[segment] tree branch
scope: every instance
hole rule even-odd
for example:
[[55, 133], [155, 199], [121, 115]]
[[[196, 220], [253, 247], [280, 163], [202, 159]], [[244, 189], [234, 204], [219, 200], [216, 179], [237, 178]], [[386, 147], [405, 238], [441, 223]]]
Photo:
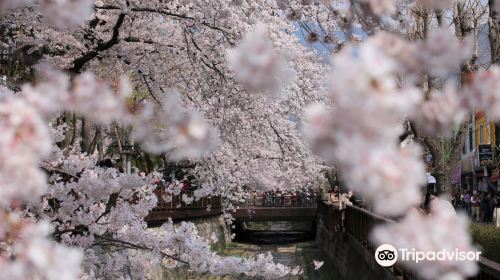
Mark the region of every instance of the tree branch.
[[[94, 238], [110, 242], [108, 245], [114, 245], [119, 244], [126, 245], [130, 248], [133, 249], [137, 249], [149, 251], [153, 251], [153, 249], [148, 247], [136, 244], [131, 243], [126, 241], [116, 239], [107, 237], [100, 235], [96, 235], [95, 233]], [[164, 257], [166, 257], [187, 265], [189, 265], [189, 263], [177, 257], [167, 254], [163, 252], [159, 251], [158, 253]], [[99, 243], [95, 243], [94, 245], [99, 245]]]
[[152, 97], [156, 102], [157, 104], [161, 105], [161, 103], [154, 94], [152, 90], [152, 89], [147, 81], [147, 80], [144, 74], [140, 73], [147, 88], [149, 92]]
[[82, 56], [78, 58], [73, 61], [73, 67], [69, 70], [75, 73], [79, 73], [86, 63], [98, 56], [100, 52], [105, 51], [109, 49], [120, 41], [119, 36], [119, 29], [123, 24], [126, 14], [122, 12], [118, 17], [117, 21], [114, 26], [112, 36], [109, 40], [103, 43], [98, 44], [94, 49], [89, 51]]

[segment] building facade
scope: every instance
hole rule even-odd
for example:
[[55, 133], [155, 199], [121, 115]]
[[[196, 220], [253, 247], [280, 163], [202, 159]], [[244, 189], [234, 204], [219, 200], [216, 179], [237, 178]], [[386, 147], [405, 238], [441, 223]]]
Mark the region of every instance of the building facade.
[[494, 185], [498, 180], [498, 175], [495, 167], [497, 163], [495, 159], [497, 154], [496, 149], [496, 127], [494, 123], [490, 121], [487, 114], [483, 111], [476, 111], [469, 121], [467, 127], [464, 137], [461, 160], [455, 168], [452, 179], [455, 189], [468, 190], [475, 190], [479, 181], [484, 177], [488, 178]]

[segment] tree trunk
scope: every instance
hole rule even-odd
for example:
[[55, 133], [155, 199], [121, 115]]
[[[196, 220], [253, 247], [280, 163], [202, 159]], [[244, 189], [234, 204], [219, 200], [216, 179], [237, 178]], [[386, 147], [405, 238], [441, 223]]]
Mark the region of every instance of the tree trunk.
[[118, 130], [118, 128], [116, 124], [112, 126], [113, 127], [117, 143], [121, 159], [122, 166], [123, 170], [123, 172], [126, 172], [127, 168], [126, 157], [124, 153], [123, 146], [122, 138]]
[[[464, 121], [459, 127], [454, 136], [450, 139], [437, 136], [430, 137], [422, 134], [416, 126], [410, 122], [408, 126], [416, 141], [420, 143], [425, 148], [426, 152], [432, 156], [432, 162], [428, 164], [427, 169], [432, 175], [436, 177], [437, 187], [438, 191], [446, 191], [450, 189], [451, 185], [451, 176], [455, 168], [461, 159], [461, 149], [464, 142], [464, 135], [469, 121]], [[469, 21], [464, 15], [463, 3], [457, 3], [454, 12], [455, 34], [461, 40], [470, 34], [477, 27], [475, 23]], [[431, 75], [425, 74], [422, 80], [421, 85], [427, 100], [430, 96], [428, 95], [435, 85], [432, 81]], [[467, 76], [465, 74], [476, 69], [475, 62], [477, 55], [473, 55], [470, 61], [467, 61], [461, 71], [461, 77]], [[421, 38], [427, 38], [428, 27], [428, 12], [423, 10], [422, 14], [421, 29], [422, 31]], [[442, 14], [436, 12], [436, 18], [439, 23], [442, 19]]]
[[98, 134], [97, 145], [98, 153], [99, 157], [99, 161], [103, 161], [104, 159], [104, 148], [102, 128], [100, 127], [99, 127], [96, 133]]
[[92, 138], [91, 134], [92, 130], [92, 125], [90, 121], [83, 117], [82, 116], [81, 123], [81, 141], [80, 145], [82, 154], [83, 153], [89, 153], [92, 142]]
[[495, 10], [493, 8], [496, 0], [490, 0], [488, 1], [489, 11], [489, 17], [488, 21], [489, 31], [490, 55], [491, 59], [491, 64], [495, 64], [496, 63], [498, 59], [499, 49], [499, 32], [497, 14]]

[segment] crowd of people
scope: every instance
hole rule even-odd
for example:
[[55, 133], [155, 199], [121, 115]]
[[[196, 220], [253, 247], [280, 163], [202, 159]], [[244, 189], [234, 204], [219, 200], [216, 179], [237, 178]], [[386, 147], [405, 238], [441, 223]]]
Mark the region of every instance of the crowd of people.
[[471, 217], [472, 221], [487, 224], [493, 223], [498, 227], [500, 227], [500, 192], [496, 191], [491, 191], [478, 190], [474, 191], [462, 190], [464, 191], [455, 193], [452, 198], [452, 204], [456, 209], [460, 209], [466, 213]]
[[254, 190], [251, 193], [250, 197], [254, 204], [273, 205], [310, 205], [313, 201], [319, 194], [309, 187], [304, 189], [292, 190], [280, 190], [280, 189], [265, 191], [258, 192]]
[[198, 187], [194, 178], [195, 177], [190, 176], [186, 173], [181, 172], [183, 171], [178, 171], [174, 173], [173, 173], [169, 176], [161, 176], [163, 177], [155, 182], [159, 188], [167, 188], [171, 183], [176, 182], [177, 182], [182, 185], [181, 190], [181, 191], [185, 193], [194, 191], [199, 188]]
[[354, 205], [358, 206], [362, 205], [360, 200], [356, 198], [352, 191], [344, 192], [342, 192], [339, 186], [335, 186], [328, 191], [326, 195], [323, 199], [327, 203], [335, 205], [339, 207], [340, 208], [344, 208], [348, 205]]
[[[359, 198], [351, 191], [342, 192], [340, 186], [335, 186], [327, 191], [325, 195], [324, 193], [323, 199], [326, 203], [331, 204], [340, 209], [342, 209], [349, 205], [353, 206], [352, 205], [364, 208], [372, 212], [372, 206], [370, 202]], [[431, 214], [431, 204], [438, 203], [443, 205], [451, 211], [456, 212], [454, 206], [447, 199], [443, 199], [438, 193], [433, 191], [435, 187], [431, 184], [421, 189], [421, 195], [419, 204], [415, 206], [414, 210], [426, 215]]]

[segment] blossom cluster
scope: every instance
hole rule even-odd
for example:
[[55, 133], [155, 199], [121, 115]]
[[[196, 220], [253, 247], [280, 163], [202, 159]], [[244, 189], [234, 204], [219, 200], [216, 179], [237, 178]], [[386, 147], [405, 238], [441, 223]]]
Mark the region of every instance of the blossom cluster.
[[[396, 12], [399, 2], [403, 2], [405, 1], [385, 0], [364, 0], [361, 2], [368, 4], [371, 12], [378, 16], [386, 16], [395, 12]], [[417, 0], [410, 2], [415, 2], [415, 5], [419, 8], [427, 9], [432, 10], [442, 10], [450, 8], [456, 3], [456, 0], [441, 0], [437, 1], [433, 0]]]
[[[60, 278], [69, 279], [77, 279], [82, 273], [80, 264], [82, 260], [82, 255], [79, 249], [68, 248], [57, 243], [49, 239], [52, 232], [52, 226], [48, 221], [43, 221], [38, 223], [25, 225], [20, 228], [17, 238], [12, 246], [9, 245], [5, 255], [0, 256], [0, 268], [2, 271], [1, 279], [27, 279], [31, 278], [50, 279], [56, 279]], [[9, 219], [22, 219], [22, 217], [10, 215]], [[5, 261], [10, 257], [16, 258], [19, 261]], [[4, 239], [1, 233], [0, 238]]]
[[118, 121], [127, 124], [133, 122], [134, 115], [127, 109], [127, 99], [131, 96], [132, 90], [126, 79], [121, 79], [117, 91], [113, 91], [112, 88], [93, 74], [89, 72], [84, 73], [75, 77], [71, 82], [69, 75], [45, 65], [38, 67], [38, 73], [40, 77], [40, 81], [34, 85], [27, 84], [22, 87], [23, 96], [42, 114], [48, 118], [53, 117], [58, 113], [64, 110], [67, 110], [86, 115], [99, 124], [105, 125], [113, 121]]
[[[6, 207], [15, 200], [20, 203], [34, 199], [44, 193], [46, 188], [46, 177], [37, 165], [40, 159], [49, 153], [51, 146], [51, 141], [48, 128], [41, 117], [31, 105], [21, 98], [11, 95], [2, 95], [0, 99], [0, 131], [2, 135], [0, 138], [0, 184], [3, 186], [0, 189], [0, 205]], [[20, 189], [18, 186], [24, 186]]]
[[[352, 189], [364, 193], [374, 204], [374, 209], [380, 213], [390, 215], [399, 215], [418, 202], [419, 186], [425, 182], [423, 164], [417, 159], [418, 149], [409, 148], [401, 151], [395, 140], [402, 131], [401, 123], [406, 113], [410, 112], [421, 100], [418, 90], [410, 86], [399, 88], [394, 77], [398, 65], [396, 61], [385, 55], [380, 45], [384, 35], [378, 35], [366, 41], [359, 49], [347, 47], [336, 55], [333, 60], [334, 69], [328, 97], [335, 104], [329, 109], [316, 106], [309, 109], [308, 115], [312, 118], [308, 121], [305, 133], [307, 138], [312, 140], [313, 145], [323, 152], [322, 156], [338, 164]], [[415, 176], [407, 176], [409, 171]], [[326, 148], [321, 146], [326, 143]]]
[[[444, 250], [449, 252], [453, 252], [457, 250], [463, 252], [477, 252], [476, 248], [471, 245], [471, 238], [468, 232], [469, 221], [465, 215], [461, 214], [457, 215], [451, 206], [447, 206], [445, 202], [439, 201], [432, 203], [430, 216], [424, 216], [418, 211], [410, 211], [406, 217], [401, 221], [397, 223], [384, 225], [376, 228], [372, 233], [372, 239], [378, 244], [390, 244], [398, 248], [402, 248], [415, 249], [420, 251], [427, 252]], [[422, 262], [415, 262], [409, 261], [405, 263], [425, 279], [460, 279], [464, 276], [474, 276], [478, 271], [478, 265], [472, 261], [450, 260], [439, 262], [428, 260]], [[448, 234], [451, 232], [455, 234]]]
[[[292, 269], [283, 265], [273, 263], [271, 255], [260, 255], [253, 259], [244, 259], [236, 257], [222, 257], [211, 251], [209, 243], [198, 235], [196, 227], [191, 223], [182, 223], [176, 226], [170, 222], [165, 223], [160, 230], [149, 230], [144, 219], [157, 204], [157, 199], [153, 191], [157, 186], [152, 183], [158, 180], [158, 174], [152, 174], [144, 178], [136, 174], [129, 175], [120, 173], [115, 169], [95, 167], [90, 157], [72, 155], [66, 159], [58, 157], [47, 159], [52, 169], [59, 171], [49, 179], [50, 187], [40, 206], [31, 209], [55, 225], [55, 235], [67, 244], [84, 248], [84, 276], [89, 278], [110, 277], [118, 274], [125, 269], [130, 269], [134, 279], [141, 278], [157, 264], [172, 267], [187, 265], [191, 271], [198, 273], [210, 273], [215, 275], [242, 274], [269, 279], [276, 279], [292, 273]], [[130, 249], [119, 254], [95, 248], [112, 244], [119, 246], [125, 242]], [[183, 185], [176, 181], [165, 188], [172, 194], [179, 194]], [[77, 179], [66, 181], [61, 174], [70, 173], [77, 174]], [[184, 194], [183, 201], [190, 204], [197, 196], [189, 197]], [[152, 251], [152, 255], [138, 254], [139, 250]], [[206, 185], [204, 192], [211, 188]], [[58, 200], [58, 204], [50, 203]], [[113, 206], [109, 207], [112, 200]]]
[[45, 66], [40, 68], [41, 81], [35, 85], [23, 85], [23, 95], [39, 112], [47, 117], [52, 117], [64, 110], [75, 112], [87, 116], [98, 124], [105, 125], [115, 122], [125, 126], [131, 125], [134, 129], [133, 136], [136, 140], [143, 142], [145, 147], [153, 153], [170, 152], [172, 159], [191, 158], [198, 158], [214, 147], [218, 141], [217, 131], [195, 110], [189, 110], [184, 108], [179, 96], [173, 93], [162, 100], [159, 110], [155, 115], [154, 106], [150, 103], [139, 104], [136, 108], [131, 108], [130, 103], [133, 90], [128, 79], [122, 77], [119, 81], [115, 90], [90, 72], [84, 73], [76, 77], [71, 81], [69, 75]]
[[[160, 243], [174, 244], [177, 249], [169, 252], [180, 256], [180, 259], [189, 263], [191, 269], [199, 273], [209, 273], [213, 275], [226, 275], [230, 274], [239, 275], [244, 275], [252, 277], [261, 277], [265, 279], [278, 279], [289, 275], [293, 275], [297, 273], [299, 269], [293, 269], [281, 264], [274, 264], [272, 254], [258, 254], [255, 258], [221, 257], [211, 251], [207, 242], [198, 236], [196, 227], [191, 223], [183, 223], [179, 226], [175, 227], [170, 223], [163, 225], [164, 238]], [[171, 248], [174, 246], [166, 246], [162, 244], [163, 247]]]
[[[38, 1], [39, 9], [43, 14], [46, 21], [54, 27], [62, 29], [77, 26], [87, 19], [91, 12], [94, 4], [94, 0], [42, 0]], [[0, 3], [0, 12], [6, 11], [15, 8], [30, 4], [36, 1], [33, 0], [2, 0]]]
[[[217, 142], [217, 132], [199, 112], [186, 105], [186, 99], [190, 99], [191, 105], [200, 103], [203, 114], [220, 122], [219, 126], [226, 129], [226, 135], [245, 136], [255, 141], [241, 141], [246, 150], [271, 143], [273, 149], [259, 151], [257, 157], [275, 161], [271, 166], [278, 172], [286, 168], [287, 174], [258, 180], [266, 184], [273, 178], [281, 179], [295, 173], [289, 180], [297, 185], [310, 180], [317, 167], [316, 160], [311, 158], [287, 117], [299, 109], [309, 99], [302, 97], [302, 92], [314, 87], [307, 78], [300, 80], [284, 93], [290, 102], [285, 110], [278, 104], [249, 100], [240, 103], [240, 96], [232, 90], [240, 86], [230, 80], [224, 85], [200, 69], [220, 67], [218, 60], [225, 55], [225, 40], [234, 40], [241, 27], [236, 25], [235, 31], [226, 38], [225, 29], [216, 26], [240, 21], [246, 13], [240, 12], [238, 17], [228, 14], [226, 7], [224, 16], [214, 24], [210, 17], [219, 15], [220, 2], [212, 7], [199, 3], [154, 1], [151, 5], [160, 10], [170, 10], [178, 12], [209, 31], [193, 28], [185, 31], [193, 32], [188, 45], [189, 50], [211, 47], [214, 53], [201, 51], [193, 55], [197, 59], [203, 54], [203, 67], [186, 68], [180, 75], [166, 70], [173, 65], [188, 65], [191, 58], [178, 53], [185, 47], [166, 47], [156, 51], [151, 45], [170, 46], [169, 38], [177, 44], [184, 41], [177, 31], [171, 36], [157, 36], [162, 32], [171, 32], [177, 23], [145, 13], [134, 12], [140, 1], [95, 1], [99, 6], [106, 5], [110, 10], [96, 8], [92, 16], [93, 28], [82, 27], [75, 32], [49, 29], [44, 24], [49, 22], [58, 27], [71, 27], [85, 19], [94, 1], [41, 0], [31, 7], [13, 12], [13, 19], [28, 18], [22, 26], [31, 25], [33, 33], [18, 33], [19, 46], [25, 43], [33, 50], [39, 47], [59, 50], [46, 55], [46, 60], [62, 67], [74, 67], [76, 58], [90, 56], [113, 36], [113, 32], [120, 32], [118, 44], [102, 52], [82, 69], [83, 74], [71, 76], [65, 73], [47, 68], [39, 70], [39, 79], [32, 85], [24, 85], [18, 97], [12, 97], [27, 105], [16, 113], [23, 114], [27, 110], [39, 120], [34, 127], [12, 137], [29, 137], [32, 149], [63, 140], [66, 128], [54, 125], [52, 139], [48, 133], [46, 121], [58, 122], [69, 112], [90, 120], [105, 132], [116, 124], [125, 127], [132, 127], [134, 140], [140, 141], [149, 151], [167, 153], [168, 159], [195, 158], [207, 153]], [[209, 251], [209, 247], [198, 242], [195, 231], [167, 232], [163, 239], [174, 241], [181, 235], [190, 249], [186, 251], [176, 243], [162, 243], [146, 229], [144, 218], [156, 203], [150, 178], [121, 174], [115, 168], [97, 168], [94, 155], [81, 154], [77, 144], [61, 150], [52, 144], [49, 149], [32, 156], [35, 170], [41, 174], [40, 165], [49, 175], [49, 189], [45, 187], [47, 181], [45, 176], [39, 180], [44, 185], [31, 196], [28, 206], [10, 200], [5, 205], [27, 209], [26, 216], [34, 220], [49, 220], [55, 227], [50, 235], [61, 243], [82, 248], [84, 278], [112, 278], [128, 268], [134, 280], [144, 277], [143, 273], [155, 260], [147, 258], [141, 260], [137, 255], [104, 250], [115, 243], [117, 247], [134, 246], [139, 250], [150, 250], [154, 253], [174, 253], [197, 271], [210, 271], [215, 274], [238, 273], [269, 278], [277, 278], [292, 272], [284, 266], [273, 264], [270, 256], [261, 256], [254, 260], [218, 257]], [[117, 81], [121, 73], [133, 76], [138, 68], [147, 70], [149, 77], [161, 80], [158, 84], [174, 87], [184, 85], [178, 81], [185, 77], [187, 86], [180, 88], [184, 100], [171, 93], [157, 100], [148, 98], [136, 105], [131, 85], [125, 80], [121, 80], [111, 87], [98, 76]], [[257, 71], [271, 69], [268, 75], [260, 75], [266, 83], [256, 85], [255, 89], [272, 92], [283, 84], [282, 78], [289, 78], [289, 69], [280, 73], [284, 60], [266, 40], [261, 40], [264, 51], [261, 64], [256, 65]], [[296, 62], [310, 59], [312, 63], [296, 63], [295, 69], [317, 75], [313, 56], [296, 49], [296, 42], [289, 34], [278, 39], [280, 45], [294, 51]], [[56, 268], [67, 268], [69, 273], [57, 272], [71, 279], [81, 272], [77, 257], [71, 257], [65, 262], [59, 259]], [[265, 118], [272, 119], [266, 129], [274, 133], [273, 142], [265, 136], [256, 137], [246, 132], [257, 129], [252, 124]], [[236, 130], [222, 120], [231, 114], [253, 109], [244, 120], [234, 122], [245, 129]], [[215, 156], [209, 160], [211, 164], [230, 174], [226, 167], [232, 164], [222, 149], [223, 164]], [[220, 178], [221, 183], [238, 184], [243, 176], [233, 175], [229, 178]], [[214, 191], [214, 183], [196, 192], [194, 199]], [[127, 17], [122, 26], [114, 26], [118, 9]], [[152, 19], [158, 24], [155, 28], [136, 30], [136, 26], [150, 26]], [[263, 168], [253, 154], [248, 156], [256, 167]], [[42, 139], [30, 139], [30, 133], [38, 133], [43, 131]], [[293, 152], [301, 153], [305, 160], [297, 163]], [[276, 120], [268, 113], [273, 111], [287, 121]], [[218, 103], [228, 105], [222, 111], [212, 106]], [[24, 180], [37, 178], [29, 175], [23, 166]], [[5, 5], [22, 4], [18, 1], [1, 1]], [[149, 52], [146, 56], [137, 55], [137, 49]], [[36, 38], [29, 42], [22, 40], [34, 34]], [[170, 60], [167, 55], [176, 51], [175, 59]], [[306, 169], [306, 176], [293, 170]], [[3, 110], [10, 114], [9, 102]], [[2, 146], [2, 156], [10, 150]], [[126, 63], [115, 61], [125, 56]], [[281, 27], [275, 30], [283, 30], [284, 21], [280, 20]], [[254, 10], [260, 3], [250, 3]], [[287, 150], [280, 151], [280, 146], [288, 146]], [[79, 124], [74, 124], [74, 130], [80, 129]], [[136, 36], [148, 37], [137, 41]], [[135, 79], [134, 86], [143, 82]], [[48, 16], [40, 18], [39, 11]], [[64, 58], [58, 60], [53, 57], [59, 55]], [[237, 159], [242, 154], [232, 153]], [[0, 231], [11, 229], [2, 226]], [[12, 127], [5, 122], [7, 129]]]
[[241, 83], [250, 90], [258, 92], [268, 93], [272, 95], [276, 95], [282, 87], [284, 83], [289, 82], [294, 76], [293, 70], [287, 67], [284, 55], [279, 53], [274, 49], [272, 44], [267, 37], [266, 32], [266, 27], [261, 24], [255, 26], [253, 31], [246, 34], [243, 39], [235, 49], [228, 50], [227, 55], [227, 61], [230, 68], [235, 72], [236, 76]]
[[134, 138], [143, 142], [145, 147], [150, 151], [155, 153], [170, 152], [170, 156], [173, 160], [184, 159], [182, 158], [195, 159], [201, 157], [216, 146], [219, 138], [217, 130], [206, 121], [198, 111], [187, 109], [183, 107], [180, 97], [177, 93], [172, 93], [164, 98], [161, 102], [160, 111], [149, 120], [139, 119], [136, 123], [133, 135]]
[[0, 193], [0, 250], [0, 267], [5, 279], [24, 279], [32, 277], [51, 279], [63, 276], [73, 280], [80, 275], [81, 252], [76, 249], [71, 249], [61, 245], [49, 239], [51, 232], [49, 223], [45, 221], [26, 221], [19, 212], [24, 204], [36, 202], [47, 190], [47, 179], [45, 174], [38, 166], [40, 160], [50, 152], [51, 146], [51, 139], [48, 127], [42, 118], [30, 104], [21, 98], [13, 95], [3, 88], [0, 97], [0, 130], [2, 137], [0, 137]]
[[471, 76], [464, 88], [463, 101], [463, 106], [470, 109], [477, 108], [482, 109], [494, 120], [500, 120], [500, 99], [497, 93], [492, 89], [496, 89], [500, 84], [500, 67], [494, 65], [488, 69], [479, 71]]

